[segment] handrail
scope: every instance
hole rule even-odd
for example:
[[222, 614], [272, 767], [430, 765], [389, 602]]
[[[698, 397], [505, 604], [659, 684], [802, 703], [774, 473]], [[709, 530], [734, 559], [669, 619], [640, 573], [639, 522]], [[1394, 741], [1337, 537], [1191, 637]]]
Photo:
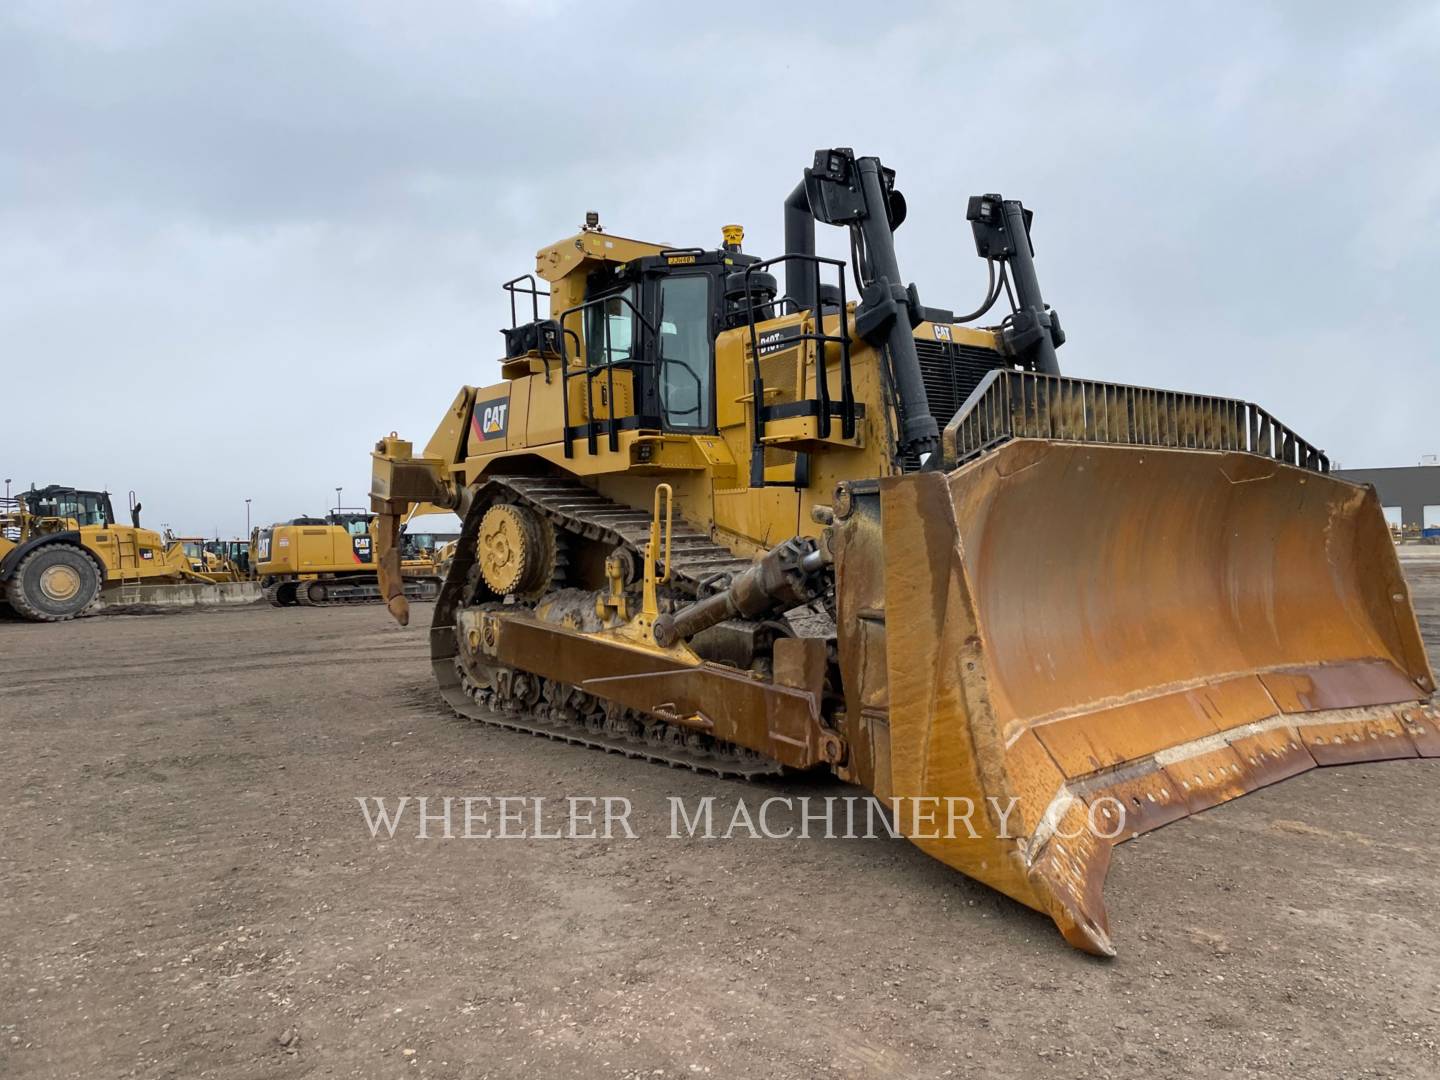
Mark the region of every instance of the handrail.
[[[592, 380], [602, 367], [606, 369], [609, 395], [608, 442], [611, 453], [619, 451], [614, 384], [614, 361], [592, 366], [582, 354], [584, 350], [581, 336], [566, 326], [566, 320], [573, 314], [612, 300], [619, 300], [628, 308], [643, 331], [648, 333], [650, 342], [654, 340], [656, 332], [629, 297], [619, 292], [586, 300], [562, 311], [557, 318], [561, 333], [560, 341], [562, 354], [562, 414], [564, 457], [573, 457], [573, 439], [570, 433], [568, 402], [568, 381], [583, 374], [586, 378], [587, 440], [588, 454], [597, 454], [596, 427]], [[575, 338], [577, 358], [586, 362], [583, 369], [572, 372], [565, 345], [567, 335]], [[612, 351], [611, 332], [608, 318], [603, 318], [604, 355], [608, 358]], [[638, 349], [632, 345], [631, 353], [644, 350], [647, 338], [643, 332], [638, 339]]]
[[[752, 384], [753, 437], [752, 444], [751, 486], [764, 486], [763, 442], [766, 419], [765, 388], [751, 275], [778, 264], [797, 261], [810, 263], [814, 269], [814, 305], [807, 308], [792, 300], [797, 310], [791, 314], [809, 314], [813, 320], [813, 332], [800, 331], [786, 343], [814, 342], [818, 436], [828, 438], [831, 431], [832, 408], [826, 352], [827, 344], [836, 344], [840, 351], [840, 415], [843, 438], [854, 438], [856, 426], [856, 407], [853, 386], [845, 284], [846, 263], [842, 260], [805, 253], [789, 253], [750, 264], [744, 270], [745, 301], [748, 318], [753, 369]], [[824, 333], [825, 304], [820, 295], [822, 266], [837, 267], [838, 289], [838, 334]]]
[[[532, 322], [539, 322], [538, 301], [540, 297], [549, 297], [550, 293], [541, 290], [538, 282], [533, 274], [527, 272], [501, 284], [502, 290], [509, 293], [512, 319], [511, 330], [518, 328], [518, 318], [516, 306], [516, 294], [529, 295], [532, 303]], [[528, 283], [529, 288], [520, 288], [520, 282]]]

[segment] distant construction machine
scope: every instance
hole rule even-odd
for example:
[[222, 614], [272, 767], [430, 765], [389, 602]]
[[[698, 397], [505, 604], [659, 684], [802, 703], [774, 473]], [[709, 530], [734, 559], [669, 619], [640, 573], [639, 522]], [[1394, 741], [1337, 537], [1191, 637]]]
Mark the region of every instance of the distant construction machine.
[[[718, 249], [668, 247], [605, 234], [593, 215], [579, 233], [538, 252], [536, 274], [507, 283], [513, 311], [498, 385], [461, 388], [421, 454], [393, 433], [375, 446], [372, 491], [380, 580], [392, 614], [405, 622], [398, 525], [414, 502], [451, 507], [465, 522], [430, 628], [433, 667], [443, 696], [459, 713], [506, 727], [729, 776], [823, 767], [891, 802], [901, 830], [926, 852], [1051, 917], [1074, 946], [1103, 955], [1114, 950], [1101, 892], [1113, 844], [1319, 765], [1440, 754], [1433, 677], [1376, 493], [1329, 475], [1326, 455], [1257, 406], [1240, 400], [1062, 377], [1056, 357], [1065, 337], [1035, 275], [1029, 209], [996, 193], [970, 198], [966, 214], [991, 281], [976, 311], [962, 315], [926, 305], [901, 275], [893, 235], [907, 215], [892, 169], [837, 147], [820, 151], [784, 204], [785, 254], [765, 261], [744, 252], [735, 226]], [[847, 230], [847, 260], [816, 255], [816, 223]], [[1011, 310], [985, 327], [961, 325], [982, 320], [1003, 295]]]
[[131, 494], [130, 525], [116, 521], [109, 493], [52, 485], [28, 490], [0, 503], [0, 587], [5, 605], [16, 614], [31, 621], [58, 622], [80, 616], [100, 606], [186, 606], [195, 604], [250, 603], [260, 598], [256, 584], [195, 571], [183, 545], [139, 525], [140, 506]]
[[251, 580], [249, 568], [249, 542], [241, 540], [206, 539], [201, 537], [174, 537], [171, 542], [181, 545], [193, 571], [211, 580], [218, 581], [240, 581]]
[[[254, 538], [251, 565], [266, 598], [274, 606], [330, 606], [381, 601], [374, 557], [374, 515], [362, 509], [336, 508], [323, 518], [300, 517], [259, 529]], [[413, 600], [432, 600], [438, 595], [440, 582], [433, 559], [426, 553], [407, 549], [399, 568], [406, 597]]]

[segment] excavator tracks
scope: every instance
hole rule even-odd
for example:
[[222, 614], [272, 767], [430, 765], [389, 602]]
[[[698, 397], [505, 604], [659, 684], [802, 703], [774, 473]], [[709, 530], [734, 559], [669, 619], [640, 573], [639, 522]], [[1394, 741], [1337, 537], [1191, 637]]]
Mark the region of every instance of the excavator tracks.
[[[370, 579], [350, 579], [341, 578], [273, 582], [263, 587], [263, 598], [273, 606], [330, 607], [377, 603], [382, 600], [377, 581]], [[440, 582], [436, 579], [406, 579], [405, 594], [411, 600], [425, 601], [434, 600], [439, 594]]]
[[[379, 603], [382, 599], [377, 580], [371, 579], [358, 581], [343, 579], [320, 579], [316, 581], [298, 583], [295, 592], [295, 600], [300, 606], [323, 607], [373, 603]], [[405, 596], [411, 600], [427, 601], [435, 599], [439, 592], [439, 583], [434, 579], [407, 579], [404, 584]]]
[[[716, 776], [745, 779], [781, 773], [782, 765], [759, 754], [634, 710], [622, 709], [572, 686], [521, 671], [502, 669], [480, 677], [466, 668], [456, 638], [454, 624], [476, 556], [476, 531], [467, 528], [457, 547], [450, 575], [437, 603], [432, 631], [432, 663], [440, 693], [459, 716], [512, 730]], [[497, 477], [477, 491], [473, 519], [499, 500], [525, 505], [549, 520], [559, 535], [578, 537], [631, 551], [638, 558], [648, 539], [651, 515], [615, 502], [576, 481], [547, 477]], [[731, 577], [752, 564], [677, 519], [671, 532], [671, 586], [696, 597], [725, 587]]]

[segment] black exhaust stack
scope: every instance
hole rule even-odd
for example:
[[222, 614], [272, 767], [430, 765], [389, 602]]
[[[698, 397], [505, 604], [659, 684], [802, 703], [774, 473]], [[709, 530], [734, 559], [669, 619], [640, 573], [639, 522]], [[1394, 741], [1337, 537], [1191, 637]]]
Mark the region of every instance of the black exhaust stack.
[[[784, 202], [784, 251], [788, 254], [815, 255], [815, 219], [811, 212], [805, 184], [802, 180]], [[792, 260], [785, 264], [785, 297], [793, 301], [797, 310], [814, 308], [816, 304], [816, 277], [814, 268], [804, 260]]]

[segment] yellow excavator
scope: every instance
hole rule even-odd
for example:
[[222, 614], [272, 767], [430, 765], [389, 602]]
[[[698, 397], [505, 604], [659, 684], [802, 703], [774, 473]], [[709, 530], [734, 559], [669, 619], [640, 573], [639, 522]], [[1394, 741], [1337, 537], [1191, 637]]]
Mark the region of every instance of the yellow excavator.
[[[274, 606], [332, 606], [378, 602], [381, 598], [374, 558], [375, 531], [374, 516], [362, 509], [336, 508], [323, 518], [299, 517], [256, 530], [254, 541], [253, 570], [268, 601]], [[407, 598], [427, 601], [438, 596], [440, 579], [431, 556], [407, 543], [399, 571]]]
[[31, 621], [60, 622], [106, 607], [138, 605], [175, 606], [246, 603], [259, 599], [259, 587], [252, 583], [196, 570], [183, 544], [140, 526], [140, 505], [131, 493], [130, 525], [116, 521], [110, 493], [49, 484], [0, 501], [0, 597], [12, 612]]
[[[907, 213], [893, 173], [876, 158], [823, 149], [784, 202], [785, 254], [765, 260], [743, 252], [741, 229], [727, 226], [719, 249], [670, 247], [607, 234], [592, 214], [579, 233], [538, 252], [536, 273], [506, 283], [512, 309], [499, 385], [461, 388], [422, 452], [393, 433], [376, 444], [372, 465], [380, 584], [394, 617], [407, 621], [397, 540], [402, 516], [418, 501], [454, 509], [464, 523], [430, 628], [433, 669], [444, 697], [461, 714], [507, 727], [729, 776], [824, 768], [882, 799], [902, 833], [941, 861], [1052, 917], [1070, 944], [1098, 955], [1115, 951], [1101, 892], [1114, 844], [1318, 765], [1440, 754], [1433, 676], [1375, 491], [1332, 477], [1326, 455], [1254, 403], [1063, 376], [1056, 356], [1065, 334], [1038, 286], [1028, 208], [996, 193], [970, 198], [966, 215], [991, 282], [973, 313], [929, 307], [900, 273], [893, 235]], [[816, 223], [847, 230], [849, 259], [816, 255]]]

